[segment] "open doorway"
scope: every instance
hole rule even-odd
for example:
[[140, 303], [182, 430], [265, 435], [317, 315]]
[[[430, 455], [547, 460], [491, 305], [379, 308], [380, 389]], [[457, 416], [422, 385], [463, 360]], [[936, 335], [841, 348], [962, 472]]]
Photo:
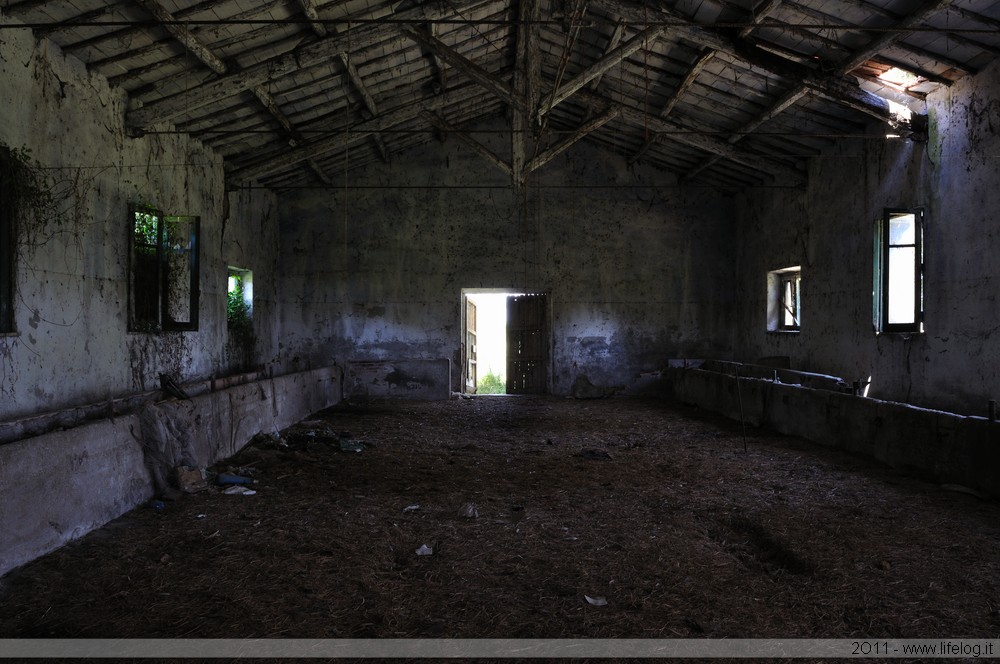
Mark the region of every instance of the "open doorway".
[[463, 392], [473, 394], [521, 394], [546, 392], [548, 346], [546, 304], [546, 296], [499, 289], [462, 289], [462, 306]]

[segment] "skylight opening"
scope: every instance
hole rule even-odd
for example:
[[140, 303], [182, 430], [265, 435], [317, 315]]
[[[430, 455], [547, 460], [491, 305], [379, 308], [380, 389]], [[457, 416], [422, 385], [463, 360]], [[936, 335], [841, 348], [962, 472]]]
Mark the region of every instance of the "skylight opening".
[[877, 76], [884, 82], [906, 89], [921, 82], [921, 77], [897, 67], [892, 67]]

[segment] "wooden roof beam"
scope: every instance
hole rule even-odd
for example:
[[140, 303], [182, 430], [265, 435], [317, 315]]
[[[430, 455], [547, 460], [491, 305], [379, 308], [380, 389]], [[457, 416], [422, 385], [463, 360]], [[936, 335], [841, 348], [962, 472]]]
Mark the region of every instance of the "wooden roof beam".
[[[692, 132], [687, 128], [671, 120], [648, 115], [644, 110], [621, 104], [621, 117], [636, 125], [647, 127], [656, 132], [672, 133], [671, 139], [735, 162], [758, 169], [795, 185], [803, 184], [805, 175], [796, 169], [784, 164], [767, 160], [763, 155], [746, 150], [710, 135]], [[589, 91], [579, 91], [577, 95], [591, 103], [612, 103], [611, 101]]]
[[622, 111], [621, 107], [610, 103], [606, 110], [599, 116], [584, 123], [575, 133], [558, 144], [536, 155], [527, 165], [527, 173], [533, 172], [567, 150], [574, 144], [602, 126], [620, 115]]
[[217, 74], [224, 74], [227, 70], [225, 63], [212, 52], [209, 47], [199, 41], [191, 30], [175, 22], [175, 17], [155, 0], [131, 0], [136, 4], [152, 15], [155, 19], [161, 23], [161, 27], [174, 37], [191, 54]]
[[515, 52], [515, 64], [513, 81], [515, 93], [525, 100], [524, 107], [519, 110], [512, 107], [511, 132], [511, 178], [516, 189], [524, 184], [527, 178], [529, 157], [534, 145], [535, 118], [533, 114], [541, 91], [541, 59], [539, 53], [540, 34], [537, 22], [540, 16], [540, 3], [536, 0], [520, 0], [518, 7], [518, 17]]
[[562, 85], [558, 90], [554, 90], [544, 97], [539, 104], [537, 115], [540, 117], [548, 113], [553, 108], [585, 86], [594, 79], [599, 77], [642, 48], [646, 47], [668, 30], [667, 26], [658, 25], [644, 30], [629, 40], [615, 48], [581, 72], [570, 81]]
[[342, 148], [347, 145], [367, 138], [372, 134], [385, 130], [418, 117], [423, 112], [441, 109], [453, 103], [464, 101], [470, 97], [470, 86], [454, 89], [418, 104], [408, 104], [342, 129], [340, 133], [330, 138], [305, 144], [234, 168], [226, 179], [234, 181], [252, 180], [284, 169], [309, 159], [313, 159]]
[[[707, 48], [701, 54], [689, 70], [682, 82], [674, 90], [657, 115], [661, 118], [667, 118], [672, 112], [675, 106], [680, 99], [690, 88], [694, 84], [704, 67], [715, 57], [716, 51]], [[638, 151], [628, 160], [630, 164], [634, 163], [644, 156], [648, 151], [660, 138], [656, 134], [646, 139]]]
[[513, 170], [511, 166], [505, 162], [491, 150], [474, 139], [466, 133], [459, 130], [448, 123], [437, 114], [429, 111], [421, 114], [428, 122], [449, 135], [457, 138], [463, 143], [487, 161], [502, 171], [509, 176], [513, 175]]
[[[233, 96], [256, 85], [260, 85], [302, 68], [319, 64], [341, 52], [365, 48], [378, 41], [389, 38], [398, 32], [396, 25], [367, 24], [341, 35], [334, 35], [302, 46], [292, 52], [266, 59], [244, 69], [196, 86], [186, 91], [150, 103], [141, 108], [129, 111], [125, 116], [129, 128], [138, 129], [175, 118], [179, 115]], [[403, 21], [412, 19], [431, 20], [448, 17], [474, 4], [477, 0], [460, 0], [453, 2], [442, 0], [434, 0], [427, 4], [401, 13], [396, 17]]]
[[328, 30], [321, 20], [317, 9], [315, 0], [297, 0], [298, 4], [307, 18], [312, 29], [319, 37], [326, 37], [328, 34]]
[[463, 72], [471, 79], [511, 106], [523, 112], [524, 108], [523, 100], [521, 100], [510, 85], [499, 79], [425, 31], [417, 28], [405, 27], [398, 30], [405, 36], [411, 39], [427, 50], [437, 55], [455, 69]]

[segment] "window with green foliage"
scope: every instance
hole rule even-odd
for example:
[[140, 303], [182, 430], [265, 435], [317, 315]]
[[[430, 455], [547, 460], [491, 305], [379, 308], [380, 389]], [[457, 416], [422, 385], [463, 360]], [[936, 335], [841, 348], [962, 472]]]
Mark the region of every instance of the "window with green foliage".
[[200, 231], [200, 218], [191, 216], [166, 216], [158, 210], [145, 206], [131, 208], [130, 297], [129, 326], [132, 331], [155, 331], [196, 330], [198, 325], [199, 291], [198, 287]]
[[253, 276], [251, 271], [234, 267], [229, 267], [228, 272], [227, 305], [227, 326], [232, 331], [252, 331], [253, 289]]
[[0, 146], [0, 333], [14, 332], [14, 318], [13, 311], [14, 295], [15, 219], [14, 209], [15, 205], [12, 193], [13, 175], [12, 177], [13, 162], [9, 149]]

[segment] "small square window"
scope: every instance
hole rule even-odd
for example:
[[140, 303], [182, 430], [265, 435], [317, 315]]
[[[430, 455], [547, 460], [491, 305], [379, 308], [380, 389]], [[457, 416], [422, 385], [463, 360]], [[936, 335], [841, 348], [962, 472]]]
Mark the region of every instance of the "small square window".
[[923, 309], [923, 250], [924, 218], [923, 209], [911, 209], [886, 209], [882, 218], [876, 224], [875, 235], [873, 282], [873, 324], [877, 333], [923, 333], [924, 314]]
[[777, 332], [798, 332], [801, 328], [801, 266], [796, 266], [769, 272], [767, 276], [767, 330]]
[[129, 326], [131, 331], [148, 331], [197, 330], [198, 324], [199, 290], [198, 286], [200, 221], [198, 217], [186, 216], [166, 216], [158, 210], [145, 207], [130, 210], [131, 225], [130, 304]]
[[227, 299], [227, 326], [230, 331], [252, 331], [253, 295], [253, 275], [252, 271], [235, 267], [228, 267]]

